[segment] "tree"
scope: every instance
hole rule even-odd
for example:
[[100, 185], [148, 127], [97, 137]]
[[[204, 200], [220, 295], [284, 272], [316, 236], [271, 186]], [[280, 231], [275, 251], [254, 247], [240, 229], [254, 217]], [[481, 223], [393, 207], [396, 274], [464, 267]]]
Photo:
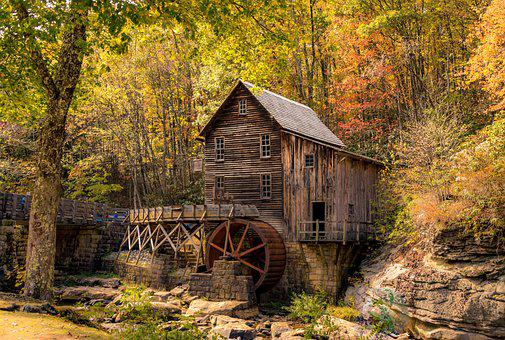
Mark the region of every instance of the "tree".
[[34, 1], [12, 0], [0, 4], [0, 13], [1, 27], [0, 36], [2, 47], [1, 52], [11, 59], [15, 55], [21, 56], [1, 68], [8, 70], [26, 67], [30, 76], [43, 92], [44, 113], [38, 134], [36, 158], [36, 179], [34, 184], [28, 236], [25, 294], [37, 298], [47, 299], [51, 297], [54, 272], [56, 221], [61, 189], [61, 164], [68, 113], [73, 101], [80, 76], [84, 57], [93, 45], [108, 43], [118, 48], [124, 48], [129, 38], [123, 31], [123, 27], [129, 23], [136, 24], [158, 12], [163, 13], [168, 17], [183, 17], [176, 11], [185, 9], [183, 5], [175, 2], [131, 1], [93, 1], [89, 0], [55, 1]]

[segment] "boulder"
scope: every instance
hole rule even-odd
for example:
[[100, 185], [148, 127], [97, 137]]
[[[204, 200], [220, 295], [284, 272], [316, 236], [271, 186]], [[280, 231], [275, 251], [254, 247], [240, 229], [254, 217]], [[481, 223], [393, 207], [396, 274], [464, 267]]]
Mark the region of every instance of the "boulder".
[[182, 285], [176, 287], [171, 290], [170, 290], [169, 294], [175, 297], [182, 297], [184, 293], [188, 292], [189, 288], [189, 286], [187, 285]]
[[23, 306], [21, 310], [22, 312], [31, 313], [46, 314], [53, 315], [57, 315], [58, 313], [55, 308], [51, 305], [47, 303], [46, 304], [38, 305], [31, 305], [27, 304]]
[[153, 293], [153, 295], [149, 298], [153, 301], [160, 301], [158, 302], [166, 301], [172, 297], [172, 295], [167, 291], [157, 291]]
[[85, 301], [94, 300], [101, 300], [112, 301], [121, 293], [117, 290], [112, 288], [103, 287], [87, 286], [77, 286], [75, 287], [65, 287], [60, 293], [60, 301], [71, 302]]
[[292, 329], [289, 322], [288, 322], [282, 321], [284, 322], [273, 322], [270, 327], [271, 333], [272, 338], [276, 338], [280, 337], [282, 333], [288, 331]]
[[332, 329], [330, 337], [333, 338], [346, 340], [357, 339], [370, 339], [393, 340], [394, 338], [388, 335], [380, 333], [381, 334], [373, 334], [372, 330], [365, 328], [363, 325], [338, 318], [330, 316], [324, 316], [325, 320], [321, 320], [318, 324], [315, 329], [318, 330], [322, 330], [322, 324], [329, 325]]
[[181, 308], [170, 303], [164, 302], [151, 302], [152, 307], [156, 312], [165, 317], [171, 317], [175, 315], [173, 314], [180, 314], [182, 310], [181, 309]]
[[212, 328], [211, 332], [226, 339], [233, 339], [250, 340], [254, 339], [256, 333], [254, 329], [247, 325], [243, 322], [232, 322], [228, 323], [220, 324]]
[[257, 316], [259, 313], [258, 307], [249, 303], [246, 301], [211, 301], [200, 299], [196, 299], [190, 303], [189, 307], [185, 313], [189, 315], [225, 315], [239, 318], [248, 319]]

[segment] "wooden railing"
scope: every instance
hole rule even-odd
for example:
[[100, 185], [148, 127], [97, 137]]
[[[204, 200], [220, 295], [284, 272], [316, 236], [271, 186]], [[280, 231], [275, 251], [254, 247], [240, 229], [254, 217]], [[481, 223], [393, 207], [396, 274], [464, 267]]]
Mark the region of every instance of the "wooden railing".
[[[89, 225], [101, 223], [109, 221], [118, 221], [122, 222], [126, 217], [128, 213], [128, 209], [120, 209], [112, 208], [105, 204], [101, 203], [81, 201], [66, 199], [61, 199], [58, 211], [57, 223], [61, 224], [78, 225]], [[29, 219], [29, 213], [31, 205], [31, 195], [26, 195], [0, 193], [0, 220], [4, 219], [21, 221]]]
[[350, 221], [346, 220], [342, 221], [301, 221], [297, 223], [296, 230], [296, 240], [302, 242], [340, 242], [344, 243], [353, 242], [365, 242], [375, 240], [377, 237], [376, 231], [372, 222]]

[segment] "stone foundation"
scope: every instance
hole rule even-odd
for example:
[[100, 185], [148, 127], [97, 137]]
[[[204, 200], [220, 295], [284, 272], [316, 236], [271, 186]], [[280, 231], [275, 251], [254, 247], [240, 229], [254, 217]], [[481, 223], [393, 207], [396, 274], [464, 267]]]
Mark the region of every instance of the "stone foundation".
[[127, 264], [124, 260], [124, 252], [118, 261], [116, 261], [116, 252], [103, 260], [105, 270], [116, 273], [126, 282], [141, 284], [156, 289], [165, 290], [169, 290], [181, 284], [187, 283], [188, 279], [189, 271], [183, 268], [177, 268], [177, 264], [173, 259], [173, 255], [161, 254], [156, 255], [152, 263], [150, 260], [142, 260], [135, 264], [135, 256], [131, 257]]
[[[101, 269], [101, 260], [103, 256], [117, 248], [124, 232], [124, 226], [117, 223], [110, 223], [106, 225], [82, 226], [57, 226], [55, 270], [71, 274], [91, 272]], [[0, 290], [13, 290], [20, 278], [18, 274], [24, 270], [28, 235], [28, 223], [18, 223], [8, 220], [3, 220], [0, 226]]]
[[238, 261], [219, 260], [214, 262], [213, 269], [211, 274], [197, 273], [191, 275], [189, 283], [189, 293], [196, 296], [205, 297], [212, 301], [220, 301], [231, 300], [248, 301], [252, 303], [256, 303], [254, 284], [252, 276], [248, 275], [247, 269]]
[[295, 292], [307, 291], [312, 293], [318, 290], [323, 290], [331, 296], [336, 297], [342, 294], [342, 290], [345, 286], [349, 272], [354, 267], [363, 247], [359, 245], [351, 244], [346, 245], [334, 243], [323, 243], [315, 244], [311, 243], [291, 242], [285, 242], [286, 252], [286, 269], [282, 279], [273, 290], [262, 295], [262, 299], [277, 299], [288, 296]]

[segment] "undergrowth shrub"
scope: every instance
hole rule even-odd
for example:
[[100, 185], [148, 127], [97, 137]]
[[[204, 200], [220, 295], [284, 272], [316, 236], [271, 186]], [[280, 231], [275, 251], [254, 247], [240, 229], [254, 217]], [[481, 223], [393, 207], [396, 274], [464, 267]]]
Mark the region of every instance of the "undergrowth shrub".
[[486, 234], [498, 234], [503, 242], [505, 207], [505, 126], [505, 114], [496, 116], [494, 123], [473, 135], [468, 136], [464, 126], [457, 121], [435, 111], [426, 113], [424, 118], [407, 125], [399, 138], [400, 142], [395, 145], [391, 163], [382, 176], [379, 187], [379, 197], [380, 225], [391, 242], [408, 244], [424, 238], [436, 229], [451, 226], [459, 226], [462, 231], [473, 232], [476, 237]]
[[290, 313], [289, 316], [291, 319], [300, 321], [306, 323], [311, 323], [318, 320], [322, 316], [326, 313], [326, 308], [328, 304], [327, 294], [323, 291], [319, 291], [315, 294], [308, 294], [303, 292], [299, 294], [294, 294], [291, 299], [291, 304], [285, 309]]
[[394, 301], [394, 296], [392, 292], [389, 292], [387, 300], [382, 299], [374, 300], [373, 305], [378, 308], [378, 312], [371, 312], [370, 316], [372, 320], [372, 330], [374, 334], [381, 333], [390, 333], [395, 330], [394, 321], [389, 311], [389, 307], [391, 307]]

